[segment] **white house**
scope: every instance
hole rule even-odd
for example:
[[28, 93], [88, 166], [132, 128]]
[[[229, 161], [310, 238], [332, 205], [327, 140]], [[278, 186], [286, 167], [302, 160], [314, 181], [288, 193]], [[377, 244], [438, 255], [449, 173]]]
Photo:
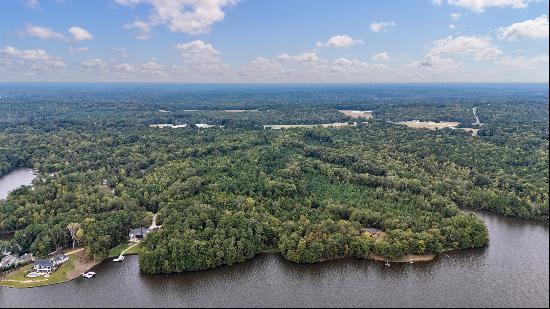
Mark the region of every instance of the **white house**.
[[35, 261], [33, 268], [34, 271], [39, 273], [48, 274], [52, 273], [54, 270], [54, 266], [51, 260], [49, 259], [39, 259]]
[[61, 254], [49, 259], [40, 259], [36, 260], [32, 269], [36, 272], [45, 274], [49, 274], [55, 271], [56, 269], [69, 260], [69, 257], [65, 255]]

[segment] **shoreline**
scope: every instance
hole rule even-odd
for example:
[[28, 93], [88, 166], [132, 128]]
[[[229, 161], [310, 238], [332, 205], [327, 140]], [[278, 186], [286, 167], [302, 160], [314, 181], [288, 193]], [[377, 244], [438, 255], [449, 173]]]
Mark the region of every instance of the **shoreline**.
[[[350, 258], [369, 260], [376, 262], [405, 263], [427, 262], [433, 261], [438, 255], [431, 254], [421, 255], [406, 255], [403, 257], [396, 260], [389, 260], [379, 255], [371, 254], [367, 257], [344, 256], [327, 259], [313, 263], [314, 264], [333, 261], [341, 259]], [[82, 273], [88, 272], [98, 265], [111, 259], [115, 256], [109, 256], [101, 261], [84, 263], [87, 267], [76, 270], [78, 266], [69, 273], [68, 279], [63, 281], [52, 283], [41, 284], [33, 286], [23, 287], [0, 285], [0, 288], [29, 289], [42, 287], [66, 283], [78, 279]], [[276, 254], [280, 255], [280, 253], [271, 249], [269, 249], [261, 252], [249, 260], [256, 258], [259, 254]], [[130, 256], [139, 255], [136, 253], [128, 253], [123, 256]], [[451, 249], [444, 251], [461, 250], [459, 249]], [[290, 261], [289, 262], [300, 265], [301, 264]], [[223, 266], [231, 266], [229, 265], [220, 265]]]
[[[67, 255], [77, 255], [73, 269], [67, 273], [67, 278], [62, 281], [40, 284], [49, 280], [47, 279], [42, 279], [39, 281], [33, 281], [38, 285], [24, 286], [20, 286], [8, 285], [0, 283], [0, 288], [25, 289], [29, 289], [50, 286], [67, 283], [74, 280], [78, 279], [84, 273], [88, 272], [98, 265], [106, 261], [115, 257], [111, 255], [102, 260], [98, 261], [91, 261], [85, 260], [84, 252], [83, 248], [76, 250], [72, 252], [67, 253]], [[30, 284], [34, 282], [24, 282], [17, 280], [12, 280], [8, 279], [2, 280], [6, 277], [0, 277], [0, 282], [13, 282], [15, 283]], [[137, 253], [129, 253], [123, 255], [126, 256], [137, 255]]]

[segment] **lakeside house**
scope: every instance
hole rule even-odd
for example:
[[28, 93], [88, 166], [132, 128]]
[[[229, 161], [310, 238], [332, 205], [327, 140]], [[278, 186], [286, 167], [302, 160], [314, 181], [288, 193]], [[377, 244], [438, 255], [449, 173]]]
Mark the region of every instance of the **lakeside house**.
[[30, 263], [34, 261], [33, 255], [31, 254], [24, 254], [24, 255], [20, 257], [16, 255], [9, 254], [2, 258], [0, 262], [0, 269], [7, 268], [15, 266], [24, 265]]
[[67, 255], [61, 254], [56, 256], [52, 259], [52, 262], [54, 266], [55, 267], [59, 266], [69, 261], [69, 257]]
[[131, 229], [130, 229], [129, 233], [129, 237], [130, 241], [138, 241], [144, 238], [145, 238], [146, 235], [152, 231], [146, 228], [140, 227], [141, 228]]
[[54, 268], [52, 261], [49, 259], [37, 259], [34, 264], [33, 269], [35, 272], [45, 274], [49, 274], [53, 272]]
[[5, 268], [13, 266], [16, 262], [18, 258], [16, 257], [18, 256], [10, 255], [6, 255], [0, 262], [0, 268]]
[[33, 269], [35, 272], [45, 274], [49, 274], [53, 272], [63, 264], [69, 261], [69, 257], [63, 254], [61, 254], [49, 259], [37, 259], [34, 264]]

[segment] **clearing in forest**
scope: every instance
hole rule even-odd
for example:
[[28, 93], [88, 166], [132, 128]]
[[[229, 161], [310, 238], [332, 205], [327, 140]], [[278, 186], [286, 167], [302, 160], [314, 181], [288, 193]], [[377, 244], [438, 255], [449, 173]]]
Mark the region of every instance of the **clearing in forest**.
[[373, 118], [373, 111], [367, 111], [349, 110], [337, 110], [340, 112], [352, 118], [364, 118], [368, 119]]

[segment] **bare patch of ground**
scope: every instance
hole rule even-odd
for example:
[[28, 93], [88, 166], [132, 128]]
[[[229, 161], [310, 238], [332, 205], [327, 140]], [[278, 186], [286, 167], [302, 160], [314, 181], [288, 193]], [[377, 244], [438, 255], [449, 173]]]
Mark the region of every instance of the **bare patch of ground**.
[[333, 128], [352, 127], [357, 126], [357, 122], [351, 123], [344, 122], [342, 123], [321, 124], [305, 125], [263, 125], [264, 129], [272, 129], [276, 130], [280, 129], [301, 128], [313, 128], [318, 127], [329, 128]]
[[252, 112], [257, 112], [260, 110], [256, 109], [247, 110], [241, 109], [242, 110], [237, 109], [231, 110], [224, 110], [224, 112], [231, 113], [235, 113]]
[[367, 111], [349, 110], [337, 110], [340, 112], [350, 117], [355, 119], [358, 118], [364, 118], [368, 119], [373, 118], [373, 111]]
[[412, 128], [421, 129], [438, 130], [436, 129], [452, 128], [456, 127], [461, 123], [457, 122], [443, 122], [423, 121], [413, 120], [411, 121], [406, 121], [398, 122], [398, 124], [405, 125]]
[[93, 267], [100, 263], [102, 261], [97, 261], [89, 260], [86, 256], [84, 250], [81, 251], [73, 253], [75, 260], [74, 268], [67, 274], [67, 280], [71, 280], [74, 279], [78, 277], [83, 273], [88, 271]]
[[187, 127], [187, 124], [173, 125], [175, 124], [151, 124], [153, 125], [149, 125], [149, 127], [154, 128], [161, 128], [159, 129], [168, 128], [183, 128]]
[[420, 262], [430, 261], [434, 259], [435, 255], [431, 254], [419, 255], [406, 255], [398, 259], [394, 260], [389, 260], [385, 257], [373, 254], [371, 254], [368, 258], [377, 261], [385, 261], [397, 263]]

